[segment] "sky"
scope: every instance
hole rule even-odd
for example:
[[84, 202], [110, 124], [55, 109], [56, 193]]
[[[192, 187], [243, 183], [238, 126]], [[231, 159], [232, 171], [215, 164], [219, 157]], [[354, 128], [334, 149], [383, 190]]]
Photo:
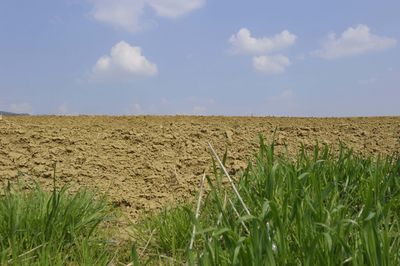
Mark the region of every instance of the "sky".
[[400, 0], [375, 1], [369, 0], [308, 1], [282, 1], [175, 0], [0, 0], [0, 110], [36, 114], [75, 115], [79, 114], [132, 115], [176, 115], [307, 116], [367, 116], [400, 115]]

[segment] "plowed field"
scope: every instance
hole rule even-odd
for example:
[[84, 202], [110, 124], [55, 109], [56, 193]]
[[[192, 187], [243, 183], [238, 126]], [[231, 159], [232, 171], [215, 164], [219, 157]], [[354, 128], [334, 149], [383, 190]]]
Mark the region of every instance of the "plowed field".
[[234, 175], [246, 166], [246, 162], [258, 148], [258, 136], [261, 132], [270, 141], [275, 129], [278, 148], [283, 149], [286, 143], [289, 154], [295, 154], [301, 142], [309, 149], [316, 142], [337, 145], [340, 141], [353, 148], [357, 152], [372, 154], [385, 154], [400, 151], [400, 117], [352, 118], [291, 118], [219, 117], [154, 116], [118, 117], [90, 116], [64, 117], [46, 116], [31, 116], [29, 117], [4, 117], [0, 122], [0, 180], [4, 184], [9, 180], [15, 180], [18, 172], [23, 173], [19, 178], [23, 180], [28, 188], [36, 181], [48, 188], [52, 185], [53, 166], [56, 162], [57, 185], [68, 184], [73, 190], [84, 186], [107, 193], [112, 201], [123, 209], [134, 218], [144, 211], [154, 210], [174, 201], [182, 201], [191, 199], [198, 189], [198, 182], [204, 170], [209, 173], [211, 169], [211, 155], [206, 145], [210, 141], [221, 156], [228, 149], [228, 169]]

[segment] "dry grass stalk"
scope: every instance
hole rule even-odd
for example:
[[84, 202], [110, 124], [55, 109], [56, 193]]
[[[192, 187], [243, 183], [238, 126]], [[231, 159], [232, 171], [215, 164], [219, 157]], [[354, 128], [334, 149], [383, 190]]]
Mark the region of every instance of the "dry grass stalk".
[[210, 143], [208, 143], [210, 149], [217, 161], [220, 166], [224, 172], [228, 179], [234, 191], [242, 205], [248, 215], [252, 215], [251, 214], [248, 208], [244, 202], [237, 189], [232, 178], [230, 176], [217, 154]]

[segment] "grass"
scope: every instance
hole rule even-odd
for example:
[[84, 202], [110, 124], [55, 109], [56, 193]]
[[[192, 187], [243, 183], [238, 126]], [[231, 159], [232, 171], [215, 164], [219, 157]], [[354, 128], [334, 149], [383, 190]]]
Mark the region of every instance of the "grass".
[[[334, 152], [327, 146], [316, 145], [311, 151], [301, 147], [296, 158], [276, 152], [274, 143], [267, 145], [261, 137], [259, 150], [244, 172], [232, 178], [224, 168], [227, 158], [226, 154], [220, 159], [213, 149], [213, 176], [205, 176], [205, 186], [200, 188], [197, 204], [178, 205], [144, 217], [133, 226], [133, 243], [127, 243], [122, 247], [115, 247], [109, 243], [109, 234], [103, 225], [113, 216], [113, 210], [106, 200], [85, 189], [70, 194], [66, 187], [45, 193], [38, 185], [34, 190], [27, 191], [17, 185], [5, 187], [5, 195], [0, 197], [0, 265], [7, 265], [174, 265], [184, 264], [193, 265], [400, 265], [400, 156], [373, 157], [360, 155], [342, 145], [338, 152]], [[130, 256], [125, 254], [127, 250], [131, 250]]]
[[[141, 236], [147, 236], [147, 255], [141, 262], [159, 263], [161, 257], [177, 259], [174, 263], [187, 263], [191, 265], [394, 265], [400, 265], [400, 159], [398, 154], [392, 156], [375, 158], [359, 155], [342, 145], [338, 153], [333, 153], [329, 147], [316, 145], [310, 153], [302, 146], [296, 158], [289, 158], [286, 154], [276, 155], [274, 143], [266, 145], [261, 137], [259, 152], [238, 180], [233, 181], [238, 193], [228, 184], [222, 185], [225, 174], [222, 166], [226, 158], [218, 165], [218, 158], [214, 163], [214, 178], [207, 177], [209, 189], [207, 196], [203, 199], [202, 208], [197, 218], [193, 208], [180, 206], [151, 217], [137, 225]], [[189, 246], [193, 224], [197, 227], [193, 250]], [[137, 237], [137, 246], [143, 246], [143, 239]], [[164, 245], [163, 243], [175, 243], [179, 241], [179, 249], [173, 244]], [[149, 238], [150, 232], [154, 232], [155, 237]], [[171, 264], [171, 260], [161, 260]], [[166, 230], [169, 234], [161, 233]]]
[[0, 200], [0, 264], [5, 265], [9, 264], [14, 265], [106, 265], [111, 259], [112, 254], [109, 250], [104, 235], [98, 231], [99, 224], [107, 220], [112, 213], [104, 198], [96, 198], [94, 194], [86, 190], [81, 190], [71, 196], [68, 192], [66, 186], [59, 190], [54, 187], [53, 193], [45, 192], [38, 186], [32, 191], [24, 191], [19, 184], [13, 185], [9, 184]]
[[147, 262], [156, 261], [161, 263], [172, 264], [177, 261], [186, 261], [186, 251], [192, 231], [192, 221], [190, 205], [184, 205], [182, 206], [176, 206], [172, 208], [163, 210], [157, 214], [151, 214], [140, 221], [139, 225], [135, 225], [134, 232], [134, 237], [137, 243], [142, 248], [137, 250], [139, 257], [143, 258], [142, 263]]

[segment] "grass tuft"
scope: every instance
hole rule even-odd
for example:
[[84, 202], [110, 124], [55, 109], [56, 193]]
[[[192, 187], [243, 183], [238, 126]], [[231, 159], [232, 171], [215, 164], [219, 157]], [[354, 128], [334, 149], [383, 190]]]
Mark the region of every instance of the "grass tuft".
[[55, 189], [50, 193], [44, 191], [37, 185], [33, 191], [25, 191], [18, 184], [8, 186], [0, 200], [0, 261], [2, 265], [8, 264], [17, 265], [64, 265], [68, 264], [105, 265], [110, 258], [110, 252], [108, 252], [106, 242], [98, 236], [98, 225], [109, 218], [110, 210], [104, 198], [95, 198], [95, 194], [85, 190], [81, 190], [72, 195], [68, 194], [66, 186], [59, 190]]
[[[155, 254], [156, 261], [163, 256], [172, 257], [180, 263], [187, 263], [191, 265], [325, 265], [400, 265], [400, 157], [397, 155], [373, 158], [355, 154], [352, 150], [341, 145], [338, 153], [334, 152], [326, 145], [322, 146], [316, 145], [311, 152], [301, 147], [296, 158], [290, 158], [284, 154], [276, 154], [274, 142], [268, 146], [260, 137], [260, 148], [253, 161], [235, 182], [230, 178], [231, 186], [222, 186], [221, 181], [227, 173], [225, 168], [226, 154], [222, 162], [213, 151], [220, 168], [214, 161], [214, 179], [207, 176], [209, 191], [197, 216], [191, 207], [177, 207], [148, 218], [145, 223], [149, 231], [156, 230], [153, 245], [148, 248], [148, 254]], [[190, 230], [196, 225], [195, 243], [190, 249]], [[144, 225], [140, 223], [136, 226], [140, 228]]]

